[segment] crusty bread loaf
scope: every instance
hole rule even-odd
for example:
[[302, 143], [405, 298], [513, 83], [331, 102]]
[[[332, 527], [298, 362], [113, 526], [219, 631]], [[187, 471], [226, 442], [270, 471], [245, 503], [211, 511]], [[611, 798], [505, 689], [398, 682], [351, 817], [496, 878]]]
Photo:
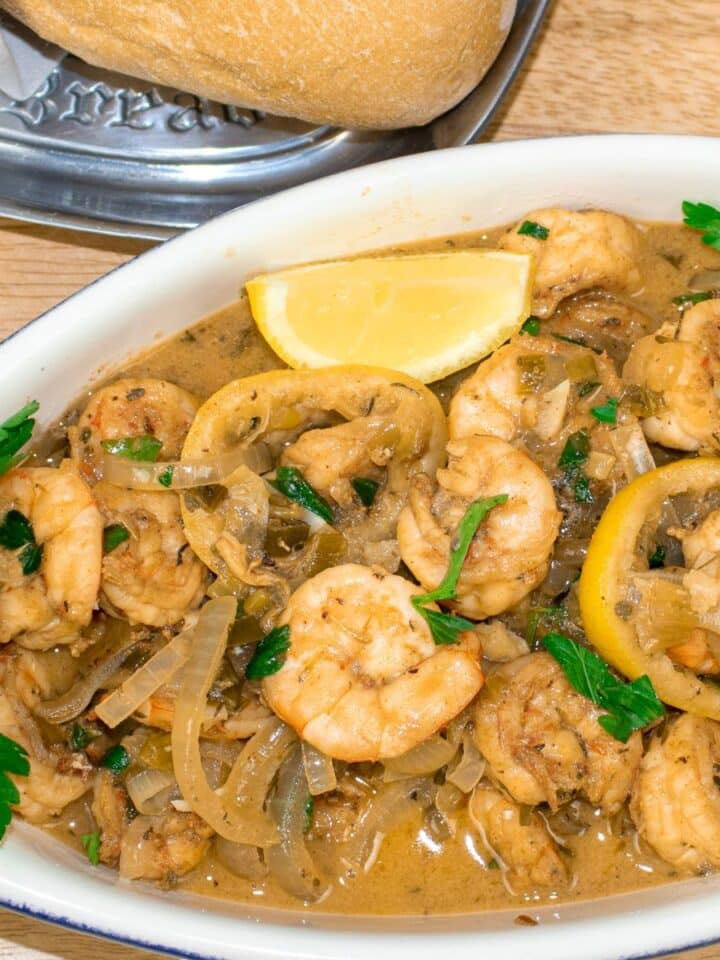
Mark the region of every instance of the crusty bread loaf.
[[426, 123], [458, 102], [478, 83], [497, 54], [511, 22], [516, 0], [0, 0], [0, 5], [45, 38], [59, 44], [89, 62], [222, 101], [312, 121], [353, 127], [392, 128]]

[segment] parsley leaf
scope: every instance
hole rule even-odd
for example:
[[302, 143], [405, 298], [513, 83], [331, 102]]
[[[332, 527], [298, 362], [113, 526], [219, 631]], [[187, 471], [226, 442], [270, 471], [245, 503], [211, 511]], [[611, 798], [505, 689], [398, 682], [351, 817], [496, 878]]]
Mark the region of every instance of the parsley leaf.
[[618, 400], [610, 396], [605, 404], [592, 407], [590, 410], [591, 415], [600, 422], [612, 424], [616, 424], [617, 420], [617, 414]]
[[354, 490], [358, 497], [365, 507], [370, 507], [373, 503], [380, 485], [378, 482], [370, 478], [361, 477], [357, 477], [352, 479], [351, 483]]
[[0, 733], [0, 838], [1, 840], [11, 819], [12, 813], [10, 806], [19, 803], [20, 799], [19, 791], [7, 774], [11, 773], [20, 776], [28, 776], [30, 768], [27, 752], [24, 747]]
[[104, 450], [110, 454], [134, 461], [153, 462], [157, 460], [162, 447], [162, 442], [150, 434], [141, 436], [102, 440], [101, 444]]
[[590, 450], [590, 445], [589, 436], [585, 428], [569, 435], [558, 462], [558, 465], [571, 471], [576, 471], [587, 460]]
[[573, 485], [575, 503], [590, 503], [594, 502], [592, 491], [590, 489], [590, 483], [589, 479], [582, 471], [575, 479]]
[[158, 477], [158, 482], [163, 486], [167, 488], [171, 487], [174, 470], [173, 464], [169, 464], [160, 474]]
[[103, 535], [103, 551], [106, 555], [116, 549], [119, 545], [128, 540], [130, 536], [130, 531], [122, 524], [112, 524], [104, 528]]
[[277, 468], [275, 481], [269, 481], [279, 492], [321, 518], [330, 525], [334, 520], [333, 510], [329, 504], [305, 479], [300, 471], [294, 467], [281, 466]]
[[685, 307], [699, 303], [713, 298], [713, 293], [709, 291], [701, 292], [688, 294], [684, 294], [677, 296], [672, 299], [672, 303], [680, 307]]
[[35, 425], [35, 421], [32, 416], [39, 408], [38, 401], [31, 401], [9, 418], [0, 424], [0, 476], [22, 462], [24, 455], [19, 452], [31, 437]]
[[659, 569], [665, 567], [666, 549], [661, 545], [656, 545], [655, 549], [648, 557], [648, 565], [649, 569]]
[[551, 336], [558, 341], [570, 343], [590, 350], [597, 355], [600, 355], [604, 352], [599, 348], [594, 347], [586, 343], [583, 339], [570, 337], [552, 332]]
[[0, 524], [0, 547], [10, 550], [20, 550], [18, 557], [24, 576], [35, 572], [39, 568], [42, 557], [42, 546], [37, 545], [32, 527], [29, 521], [19, 510], [11, 509], [5, 516]]
[[544, 647], [560, 665], [572, 687], [608, 713], [598, 718], [599, 723], [610, 735], [625, 743], [633, 731], [641, 729], [665, 715], [664, 706], [658, 698], [648, 677], [643, 676], [629, 683], [619, 680], [610, 670], [607, 663], [596, 654], [567, 637], [556, 633], [550, 633], [541, 640]]
[[251, 659], [247, 665], [245, 672], [246, 678], [252, 680], [260, 679], [278, 672], [281, 668], [285, 660], [285, 655], [290, 647], [290, 628], [288, 624], [283, 626], [276, 627], [260, 640]]
[[310, 829], [313, 822], [315, 801], [313, 795], [308, 795], [305, 805], [304, 812], [304, 816], [303, 833], [307, 833]]
[[694, 229], [703, 231], [702, 242], [716, 249], [720, 249], [720, 210], [707, 203], [693, 203], [687, 200], [682, 202], [682, 210], [684, 217], [683, 223]]
[[121, 745], [115, 745], [107, 751], [100, 761], [100, 766], [110, 769], [114, 773], [119, 773], [125, 770], [130, 764], [130, 757], [125, 747]]
[[85, 749], [93, 738], [93, 734], [80, 724], [76, 722], [73, 726], [70, 735], [70, 745], [72, 750], [76, 752]]
[[89, 861], [93, 866], [97, 866], [100, 861], [100, 846], [101, 842], [99, 832], [95, 832], [82, 835], [81, 840], [82, 844], [85, 849]]
[[444, 578], [437, 588], [429, 593], [412, 596], [411, 601], [416, 610], [426, 621], [431, 631], [435, 643], [439, 645], [458, 643], [458, 634], [474, 627], [473, 623], [461, 617], [428, 609], [423, 605], [429, 602], [454, 599], [458, 582], [464, 562], [473, 539], [481, 523], [493, 508], [505, 503], [509, 497], [506, 493], [490, 498], [481, 498], [470, 504], [457, 529], [451, 545], [448, 569]]
[[524, 220], [518, 229], [518, 234], [525, 235], [541, 240], [546, 240], [550, 232], [548, 228], [534, 221]]
[[530, 315], [521, 326], [520, 331], [520, 335], [527, 334], [532, 336], [536, 336], [540, 333], [541, 323], [538, 317]]

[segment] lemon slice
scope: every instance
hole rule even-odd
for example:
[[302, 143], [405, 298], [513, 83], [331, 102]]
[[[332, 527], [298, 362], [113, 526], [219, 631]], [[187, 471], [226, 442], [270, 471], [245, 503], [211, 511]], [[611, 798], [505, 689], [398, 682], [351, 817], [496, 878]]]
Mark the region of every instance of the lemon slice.
[[314, 368], [340, 364], [365, 364], [399, 370], [427, 383], [448, 375], [488, 355], [515, 334], [530, 312], [533, 264], [531, 255], [496, 251], [467, 251], [462, 252], [336, 261], [295, 268], [256, 277], [246, 284], [253, 316], [260, 331], [276, 353], [292, 368]]

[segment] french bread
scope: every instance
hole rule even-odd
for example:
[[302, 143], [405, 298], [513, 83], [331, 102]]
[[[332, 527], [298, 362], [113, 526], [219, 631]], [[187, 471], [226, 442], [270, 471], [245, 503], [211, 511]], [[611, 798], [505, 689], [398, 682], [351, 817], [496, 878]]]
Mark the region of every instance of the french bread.
[[45, 38], [59, 44], [90, 63], [225, 102], [315, 122], [354, 127], [391, 128], [424, 124], [457, 103], [478, 83], [498, 53], [514, 15], [515, 0], [225, 0], [0, 0], [0, 5]]

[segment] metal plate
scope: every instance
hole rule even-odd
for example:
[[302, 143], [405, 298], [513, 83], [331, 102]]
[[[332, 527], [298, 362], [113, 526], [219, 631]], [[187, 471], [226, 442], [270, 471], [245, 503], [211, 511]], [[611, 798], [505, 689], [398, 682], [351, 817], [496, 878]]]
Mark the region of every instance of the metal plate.
[[315, 126], [217, 102], [95, 68], [69, 55], [31, 98], [23, 101], [11, 100], [0, 93], [0, 214], [32, 221], [99, 232], [160, 239], [201, 222], [228, 209], [291, 186], [344, 169], [405, 154], [468, 143], [477, 138], [502, 99], [527, 52], [551, 0], [520, 0], [508, 41], [483, 81], [461, 104], [426, 127], [379, 133]]

